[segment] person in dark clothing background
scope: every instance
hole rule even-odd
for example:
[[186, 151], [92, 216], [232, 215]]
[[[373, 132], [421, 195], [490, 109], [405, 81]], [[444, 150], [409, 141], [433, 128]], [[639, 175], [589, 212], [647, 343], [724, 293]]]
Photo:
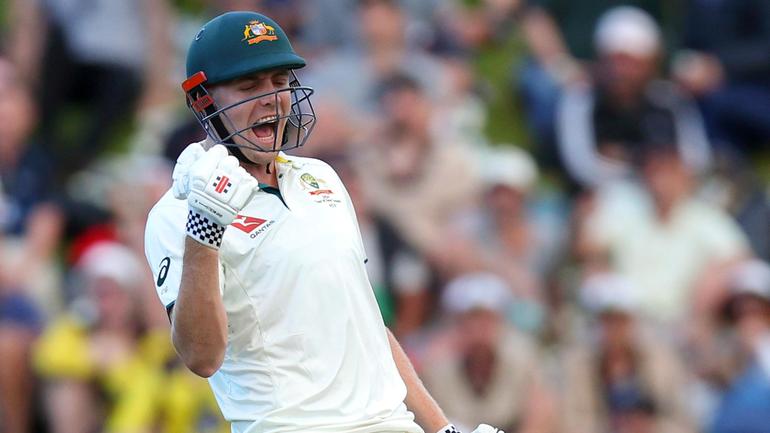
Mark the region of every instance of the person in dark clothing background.
[[743, 151], [750, 151], [757, 146], [770, 144], [770, 3], [763, 0], [689, 0], [685, 16], [684, 49], [674, 58], [673, 67], [675, 76], [688, 90], [699, 98], [711, 133], [717, 143], [732, 145]]

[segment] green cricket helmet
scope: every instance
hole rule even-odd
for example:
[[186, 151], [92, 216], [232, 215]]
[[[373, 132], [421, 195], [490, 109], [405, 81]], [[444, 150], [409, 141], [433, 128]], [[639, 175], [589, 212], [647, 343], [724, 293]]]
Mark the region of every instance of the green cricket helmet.
[[[294, 70], [305, 66], [306, 61], [294, 51], [286, 34], [275, 21], [264, 15], [253, 12], [240, 11], [224, 13], [211, 20], [200, 29], [189, 47], [186, 62], [187, 78], [182, 85], [187, 97], [187, 103], [206, 132], [217, 143], [230, 146], [232, 153], [240, 159], [245, 158], [239, 148], [244, 147], [267, 152], [283, 149], [292, 149], [303, 145], [314, 128], [316, 116], [309, 98], [314, 89], [300, 85]], [[286, 68], [290, 74], [289, 87], [254, 96], [220, 108], [207, 88], [258, 72]], [[228, 110], [254, 100], [267, 97], [275, 97], [276, 117], [268, 122], [259, 122], [240, 129], [236, 128], [228, 115]], [[243, 132], [266, 124], [273, 126], [275, 139], [271, 148], [265, 148], [246, 137]], [[287, 93], [291, 96], [291, 108], [289, 113], [280, 113], [278, 99]], [[279, 134], [277, 128], [281, 119], [286, 119], [284, 130]], [[237, 136], [249, 145], [237, 144], [233, 139]]]

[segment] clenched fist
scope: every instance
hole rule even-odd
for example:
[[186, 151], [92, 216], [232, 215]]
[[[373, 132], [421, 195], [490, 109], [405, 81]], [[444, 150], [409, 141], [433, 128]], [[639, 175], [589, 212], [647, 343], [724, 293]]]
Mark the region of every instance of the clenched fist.
[[189, 207], [187, 226], [187, 234], [204, 245], [215, 248], [219, 248], [226, 226], [230, 224], [238, 213], [246, 204], [258, 189], [258, 181], [243, 169], [236, 158], [229, 155], [225, 147], [221, 145], [216, 145], [209, 149], [190, 166], [187, 174], [188, 178], [187, 198]]

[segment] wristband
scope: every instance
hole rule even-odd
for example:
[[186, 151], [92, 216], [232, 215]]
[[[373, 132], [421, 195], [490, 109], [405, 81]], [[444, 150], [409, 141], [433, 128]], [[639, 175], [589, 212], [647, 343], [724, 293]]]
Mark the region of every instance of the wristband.
[[186, 227], [187, 235], [204, 245], [217, 249], [220, 248], [223, 236], [226, 227], [219, 225], [208, 217], [202, 215], [193, 209], [189, 209]]
[[440, 429], [437, 433], [462, 433], [452, 424], [447, 424], [447, 425]]

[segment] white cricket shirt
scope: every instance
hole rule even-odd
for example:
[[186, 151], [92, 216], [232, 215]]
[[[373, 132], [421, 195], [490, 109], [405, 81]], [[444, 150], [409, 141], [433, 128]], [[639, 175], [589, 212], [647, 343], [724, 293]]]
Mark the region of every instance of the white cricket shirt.
[[[345, 188], [332, 168], [322, 161], [280, 154], [276, 164], [280, 195], [273, 187], [260, 190], [225, 231], [220, 253], [220, 287], [228, 319], [228, 341], [223, 365], [209, 380], [225, 419], [231, 421], [233, 432], [423, 432], [404, 405], [406, 389], [393, 360], [385, 329], [365, 268], [365, 256], [353, 207]], [[177, 200], [169, 190], [150, 211], [146, 229], [146, 255], [154, 275], [160, 300], [168, 307], [176, 300], [180, 283], [188, 207], [186, 200]]]

